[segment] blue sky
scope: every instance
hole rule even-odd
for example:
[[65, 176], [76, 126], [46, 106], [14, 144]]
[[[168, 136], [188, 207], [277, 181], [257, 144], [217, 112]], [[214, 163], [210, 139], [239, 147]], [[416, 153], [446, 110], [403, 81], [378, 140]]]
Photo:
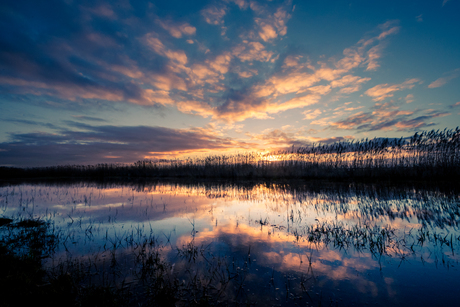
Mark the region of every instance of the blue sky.
[[169, 158], [252, 150], [264, 150], [363, 138], [408, 136], [420, 130], [455, 128], [460, 121], [460, 0], [414, 1], [258, 1], [236, 0], [208, 1], [3, 1], [0, 5], [0, 165], [37, 166], [62, 164], [127, 163], [148, 158]]

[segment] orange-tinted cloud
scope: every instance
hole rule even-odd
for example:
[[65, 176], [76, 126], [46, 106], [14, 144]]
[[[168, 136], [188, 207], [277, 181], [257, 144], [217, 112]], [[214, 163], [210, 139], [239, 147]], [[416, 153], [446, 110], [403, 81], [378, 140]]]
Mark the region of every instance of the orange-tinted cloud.
[[237, 46], [232, 49], [232, 55], [240, 59], [242, 62], [249, 61], [249, 62], [256, 61], [266, 62], [270, 60], [273, 55], [273, 52], [270, 52], [265, 49], [265, 46], [258, 42], [253, 42], [243, 41], [243, 43]]
[[413, 94], [408, 94], [405, 98], [406, 103], [410, 103], [414, 101], [414, 97]]
[[418, 82], [421, 80], [414, 78], [412, 79], [407, 80], [400, 84], [380, 84], [373, 87], [369, 89], [365, 92], [365, 94], [373, 98], [374, 101], [381, 101], [388, 97], [392, 97], [394, 96], [394, 92], [406, 89], [411, 89], [416, 85], [414, 84]]
[[171, 50], [165, 47], [165, 46], [157, 37], [156, 38], [154, 33], [148, 33], [144, 38], [144, 40], [145, 44], [152, 48], [157, 54], [167, 57], [170, 60], [179, 64], [185, 65], [188, 61], [187, 56], [184, 51], [180, 50]]
[[224, 7], [211, 6], [207, 8], [202, 10], [201, 13], [205, 20], [208, 24], [217, 25], [221, 25], [225, 22], [224, 21], [223, 19], [226, 14], [226, 8]]
[[286, 148], [294, 146], [299, 147], [305, 146], [309, 143], [309, 139], [303, 135], [303, 131], [295, 130], [288, 126], [281, 129], [268, 129], [259, 134], [255, 134], [251, 135], [251, 139], [256, 140], [263, 142], [263, 146], [273, 147], [278, 148]]
[[360, 52], [364, 52], [365, 48], [370, 48], [366, 53], [367, 58], [365, 62], [367, 66], [366, 70], [370, 71], [375, 70], [380, 67], [378, 60], [382, 57], [382, 52], [386, 45], [385, 39], [390, 35], [397, 34], [401, 28], [398, 25], [399, 22], [395, 20], [392, 20], [380, 25], [379, 24], [380, 33], [374, 37], [360, 40], [361, 41], [357, 43], [361, 46], [359, 48]]
[[428, 88], [435, 88], [443, 86], [451, 80], [456, 78], [460, 76], [460, 68], [458, 68], [448, 73], [446, 77], [443, 77], [439, 78], [428, 85]]
[[301, 112], [305, 115], [305, 119], [307, 119], [309, 120], [317, 118], [322, 112], [320, 109], [314, 109], [316, 110], [312, 110]]
[[[380, 32], [370, 39], [366, 39], [360, 40], [354, 47], [346, 48], [343, 52], [343, 57], [337, 60], [332, 60], [333, 65], [331, 66], [324, 62], [318, 62], [319, 67], [315, 67], [308, 61], [299, 64], [300, 57], [294, 57], [290, 56], [285, 58], [282, 72], [273, 76], [266, 80], [264, 84], [257, 85], [253, 87], [253, 92], [256, 97], [268, 99], [278, 98], [290, 94], [295, 94], [300, 96], [290, 99], [288, 104], [293, 108], [305, 106], [319, 102], [322, 96], [327, 95], [332, 88], [340, 88], [338, 94], [349, 94], [360, 90], [363, 84], [371, 79], [347, 74], [352, 70], [362, 65], [367, 63], [367, 67], [377, 68], [375, 61], [380, 57], [373, 51], [367, 49], [372, 48], [373, 44], [384, 39], [388, 36], [398, 32], [399, 27], [394, 25], [397, 22], [389, 22], [380, 26]], [[391, 96], [392, 91], [396, 91], [396, 87], [385, 89], [382, 86], [371, 89], [368, 93], [375, 96], [384, 90], [387, 96]], [[300, 94], [307, 92], [318, 95], [312, 99], [310, 95], [309, 98], [304, 104], [299, 102], [303, 100]], [[314, 86], [321, 81], [329, 82], [329, 85]], [[271, 104], [267, 104], [271, 110], [277, 109]], [[410, 85], [404, 84], [398, 88], [406, 86], [410, 88]], [[384, 48], [377, 44], [378, 48]], [[381, 93], [379, 97], [384, 96]], [[380, 88], [380, 92], [376, 91]]]
[[178, 24], [171, 21], [163, 21], [159, 19], [157, 19], [157, 23], [164, 29], [170, 33], [170, 35], [176, 38], [180, 38], [184, 35], [195, 35], [196, 31], [196, 28], [187, 23], [184, 23]]
[[257, 31], [261, 39], [266, 42], [271, 41], [279, 36], [283, 36], [287, 34], [287, 29], [286, 22], [292, 17], [287, 11], [288, 7], [279, 7], [274, 14], [267, 14], [265, 9], [254, 2], [251, 2], [251, 9], [259, 15], [265, 15], [262, 17], [258, 17], [254, 19], [255, 23], [259, 26]]
[[[197, 39], [179, 46], [174, 39], [196, 34], [196, 28], [186, 22], [176, 22], [170, 19], [158, 19], [152, 22], [158, 29], [139, 35], [136, 40], [145, 59], [138, 58], [134, 61], [125, 55], [117, 57], [114, 62], [91, 55], [80, 68], [63, 58], [55, 71], [62, 71], [63, 66], [73, 74], [78, 71], [80, 82], [42, 81], [34, 77], [1, 77], [0, 83], [10, 85], [13, 91], [39, 95], [56, 96], [73, 101], [80, 99], [94, 99], [148, 105], [159, 105], [175, 108], [181, 112], [228, 122], [242, 121], [249, 118], [267, 119], [278, 113], [318, 104], [329, 94], [347, 95], [359, 91], [370, 78], [357, 76], [354, 72], [357, 68], [369, 66], [375, 58], [369, 56], [369, 50], [399, 30], [395, 22], [390, 22], [380, 26], [374, 36], [359, 41], [354, 45], [343, 50], [342, 55], [313, 63], [306, 55], [296, 54], [283, 55], [273, 46], [272, 42], [287, 34], [287, 22], [290, 17], [291, 3], [274, 9], [252, 2], [238, 1], [234, 4], [244, 10], [250, 7], [254, 16], [254, 27], [242, 34], [235, 42], [229, 41], [226, 50], [212, 51]], [[82, 34], [82, 45], [88, 44], [93, 49], [108, 45], [121, 51], [125, 47], [116, 37], [102, 36], [96, 32]], [[228, 10], [233, 4], [227, 2], [219, 6], [209, 6], [200, 12], [207, 23], [222, 26]], [[376, 100], [391, 96], [395, 89], [391, 87], [384, 89], [381, 85], [368, 90], [367, 94], [378, 95], [377, 90], [385, 91], [374, 98]], [[62, 45], [63, 53], [71, 54], [76, 53], [71, 47]], [[196, 50], [206, 52], [206, 58], [194, 54]], [[31, 72], [36, 68], [28, 63], [23, 63]], [[89, 71], [83, 70], [93, 66], [97, 67]]]

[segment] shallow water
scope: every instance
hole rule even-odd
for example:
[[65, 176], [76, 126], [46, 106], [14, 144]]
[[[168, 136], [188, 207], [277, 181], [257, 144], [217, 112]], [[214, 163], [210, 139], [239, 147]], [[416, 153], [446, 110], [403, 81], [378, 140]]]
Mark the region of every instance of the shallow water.
[[382, 306], [393, 305], [455, 305], [458, 300], [457, 290], [460, 285], [459, 259], [460, 243], [460, 194], [452, 189], [434, 187], [424, 188], [356, 184], [306, 183], [285, 183], [279, 184], [247, 183], [243, 185], [202, 183], [191, 184], [162, 182], [151, 184], [119, 184], [101, 185], [86, 183], [60, 185], [26, 184], [0, 187], [0, 215], [17, 219], [39, 217], [52, 222], [53, 232], [59, 236], [59, 244], [50, 258], [46, 258], [46, 266], [52, 268], [64, 263], [69, 267], [76, 263], [86, 263], [96, 282], [137, 285], [145, 275], [145, 260], [141, 266], [139, 260], [155, 248], [162, 261], [169, 264], [167, 274], [186, 285], [207, 284], [210, 293], [218, 294], [221, 301], [270, 303], [276, 305], [353, 305], [374, 304]]

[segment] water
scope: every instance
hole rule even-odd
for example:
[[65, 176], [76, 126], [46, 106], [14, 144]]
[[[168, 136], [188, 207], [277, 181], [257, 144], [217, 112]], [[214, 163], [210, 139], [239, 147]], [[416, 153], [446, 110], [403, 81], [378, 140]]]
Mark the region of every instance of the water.
[[210, 295], [216, 302], [253, 303], [277, 305], [425, 305], [453, 305], [457, 303], [457, 290], [460, 285], [459, 259], [460, 245], [460, 193], [455, 189], [443, 187], [389, 186], [358, 184], [305, 183], [297, 182], [273, 184], [257, 183], [234, 184], [157, 182], [145, 184], [118, 184], [100, 185], [92, 183], [64, 184], [25, 184], [0, 187], [0, 216], [22, 219], [39, 217], [51, 222], [52, 232], [59, 237], [57, 246], [43, 264], [50, 269], [82, 270], [92, 276], [84, 282], [92, 284], [126, 285], [145, 294], [145, 281], [174, 280], [182, 291], [180, 302], [189, 302], [193, 297]]

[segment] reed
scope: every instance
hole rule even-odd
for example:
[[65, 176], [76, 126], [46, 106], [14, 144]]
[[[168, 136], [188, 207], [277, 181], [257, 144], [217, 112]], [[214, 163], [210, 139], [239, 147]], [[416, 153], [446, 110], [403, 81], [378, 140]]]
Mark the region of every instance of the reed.
[[416, 133], [411, 137], [396, 139], [380, 138], [355, 141], [345, 141], [327, 145], [321, 144], [268, 153], [252, 152], [239, 153], [231, 155], [213, 155], [202, 158], [144, 160], [128, 165], [113, 164], [75, 165], [29, 168], [0, 168], [0, 178], [4, 180], [19, 178], [202, 178], [225, 179], [270, 179], [274, 178], [299, 179], [364, 179], [405, 180], [409, 179], [446, 180], [456, 180], [460, 170], [460, 128], [454, 129], [435, 130]]

